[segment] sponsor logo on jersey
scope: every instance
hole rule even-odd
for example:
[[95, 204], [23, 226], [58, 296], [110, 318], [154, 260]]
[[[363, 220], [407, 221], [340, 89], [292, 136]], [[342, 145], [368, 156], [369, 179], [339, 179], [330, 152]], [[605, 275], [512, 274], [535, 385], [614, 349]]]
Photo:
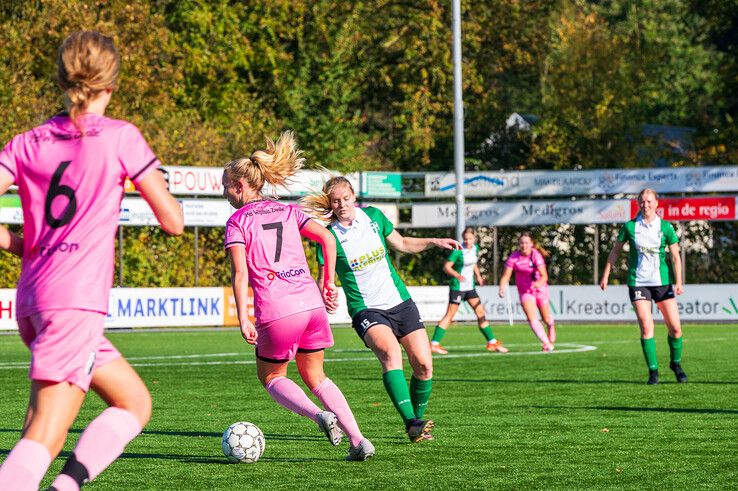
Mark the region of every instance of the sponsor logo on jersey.
[[349, 263], [352, 271], [361, 271], [383, 260], [386, 254], [386, 250], [382, 245], [380, 247], [358, 257], [350, 260]]
[[292, 268], [287, 270], [281, 271], [269, 271], [266, 276], [269, 281], [273, 281], [274, 279], [279, 278], [285, 280], [289, 279], [289, 278], [301, 276], [307, 273], [305, 269], [301, 268]]
[[73, 243], [60, 242], [52, 245], [43, 245], [35, 246], [30, 252], [30, 257], [45, 256], [49, 256], [58, 252], [63, 253], [72, 253], [76, 252], [79, 248], [79, 244]]
[[372, 230], [376, 233], [379, 234], [379, 224], [373, 221], [372, 221], [370, 225], [371, 225]]

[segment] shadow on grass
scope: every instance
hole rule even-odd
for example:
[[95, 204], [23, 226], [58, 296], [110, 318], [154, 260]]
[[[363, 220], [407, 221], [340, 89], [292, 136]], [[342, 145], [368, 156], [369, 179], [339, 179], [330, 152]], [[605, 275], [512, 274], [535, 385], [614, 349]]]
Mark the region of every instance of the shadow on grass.
[[[152, 453], [133, 453], [125, 452], [118, 458], [123, 459], [153, 459], [174, 460], [185, 463], [193, 463], [223, 465], [232, 465], [222, 457], [218, 457], [191, 455]], [[262, 457], [259, 461], [274, 462], [331, 462], [343, 460], [341, 455], [335, 458], [297, 458], [275, 457]], [[57, 458], [67, 459], [72, 453], [68, 451], [61, 451]], [[0, 455], [5, 455], [9, 454], [11, 449], [0, 449]]]
[[631, 407], [609, 406], [567, 406], [545, 405], [534, 405], [532, 406], [516, 406], [522, 408], [550, 409], [583, 410], [612, 411], [637, 412], [657, 412], [680, 413], [707, 414], [733, 414], [738, 415], [738, 410], [728, 409], [692, 408], [667, 408], [645, 407]]
[[[433, 378], [433, 384], [449, 382], [452, 383], [476, 383], [529, 384], [615, 384], [646, 385], [643, 380], [592, 380], [582, 379], [578, 380], [574, 379], [533, 379], [529, 380], [521, 379], [461, 379]], [[738, 381], [696, 381], [690, 380], [688, 385], [738, 385]], [[677, 381], [661, 381], [658, 385], [671, 384], [677, 384]], [[373, 380], [371, 379], [356, 379], [359, 380]]]

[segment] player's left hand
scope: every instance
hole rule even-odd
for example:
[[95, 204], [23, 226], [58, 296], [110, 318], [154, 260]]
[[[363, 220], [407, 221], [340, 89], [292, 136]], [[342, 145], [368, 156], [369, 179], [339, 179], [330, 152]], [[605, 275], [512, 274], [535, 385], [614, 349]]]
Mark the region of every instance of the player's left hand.
[[477, 277], [477, 282], [479, 285], [480, 286], [484, 286], [484, 282], [483, 278], [479, 277], [478, 279]]
[[675, 287], [674, 289], [676, 294], [679, 295], [683, 294], [684, 291], [683, 286], [681, 283], [676, 283]]

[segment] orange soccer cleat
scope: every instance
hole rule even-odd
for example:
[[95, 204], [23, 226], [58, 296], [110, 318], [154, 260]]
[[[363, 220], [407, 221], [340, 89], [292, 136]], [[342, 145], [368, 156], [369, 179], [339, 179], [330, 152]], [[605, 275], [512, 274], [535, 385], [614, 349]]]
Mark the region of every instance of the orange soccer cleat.
[[491, 341], [487, 342], [486, 347], [488, 351], [504, 353], [508, 352], [509, 350], [502, 345], [499, 341], [495, 340], [496, 341]]

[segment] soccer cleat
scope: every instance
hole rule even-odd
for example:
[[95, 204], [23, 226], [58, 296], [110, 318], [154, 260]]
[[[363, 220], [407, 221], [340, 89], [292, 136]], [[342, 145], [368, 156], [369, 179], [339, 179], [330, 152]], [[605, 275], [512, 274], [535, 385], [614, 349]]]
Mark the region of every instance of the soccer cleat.
[[487, 342], [486, 347], [488, 351], [504, 353], [508, 352], [509, 350], [502, 345], [499, 341], [495, 340], [496, 341], [491, 341]]
[[440, 343], [433, 343], [433, 341], [430, 345], [431, 352], [434, 353], [443, 355], [448, 354], [448, 351], [442, 347]]
[[336, 446], [340, 444], [344, 435], [338, 424], [338, 420], [335, 414], [329, 411], [321, 411], [317, 416], [317, 422], [320, 429], [325, 434], [332, 445]]
[[542, 351], [545, 352], [553, 352], [554, 350], [555, 349], [553, 344], [547, 344], [542, 347]]
[[426, 434], [429, 434], [434, 425], [433, 420], [411, 419], [406, 425], [406, 431], [411, 442], [416, 443], [426, 439]]
[[355, 447], [351, 446], [349, 447], [348, 454], [344, 460], [351, 461], [365, 461], [370, 457], [374, 456], [375, 452], [375, 448], [371, 442], [365, 438], [360, 441], [359, 445]]
[[647, 383], [649, 385], [653, 385], [658, 384], [659, 380], [659, 375], [658, 370], [649, 370], [649, 377]]
[[554, 344], [556, 340], [556, 330], [555, 325], [552, 325], [548, 326], [548, 337], [551, 343]]
[[421, 441], [433, 441], [434, 439], [434, 438], [431, 433], [427, 432], [425, 433], [424, 433]]
[[687, 383], [688, 379], [686, 374], [679, 363], [675, 363], [671, 362], [670, 365], [670, 369], [675, 373], [676, 379], [678, 383]]

